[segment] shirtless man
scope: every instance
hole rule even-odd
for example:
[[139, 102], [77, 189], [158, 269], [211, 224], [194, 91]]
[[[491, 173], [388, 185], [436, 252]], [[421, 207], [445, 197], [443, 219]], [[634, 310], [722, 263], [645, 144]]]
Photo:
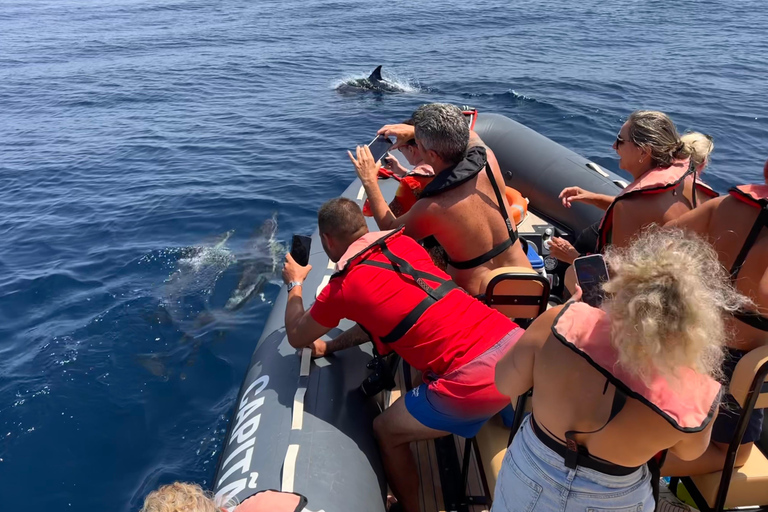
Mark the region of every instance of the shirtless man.
[[[749, 198], [738, 189], [749, 190], [751, 195], [758, 197], [768, 195], [768, 161], [763, 170], [766, 185], [755, 185], [733, 189], [730, 194], [711, 200], [673, 221], [669, 225], [681, 227], [707, 237], [716, 250], [721, 263], [731, 271], [733, 281], [738, 291], [752, 299], [756, 307], [751, 310], [738, 313], [730, 319], [730, 327], [735, 335], [728, 347], [728, 354], [723, 369], [726, 377], [730, 378], [737, 362], [746, 352], [768, 343], [768, 231], [766, 227], [768, 210], [760, 210], [757, 205], [746, 202]], [[738, 419], [738, 410], [728, 396], [721, 408], [713, 429], [712, 442], [702, 457], [690, 462], [685, 462], [670, 456], [662, 469], [662, 473], [674, 476], [684, 476], [707, 473], [722, 470], [728, 447], [735, 433]], [[751, 417], [735, 461], [735, 467], [743, 466], [761, 433], [764, 410], [757, 410]], [[758, 226], [762, 225], [751, 247], [746, 242], [761, 211], [765, 212]], [[739, 269], [737, 258], [746, 244], [748, 251]]]
[[[436, 177], [424, 190], [420, 198], [406, 214], [396, 217], [389, 208], [379, 188], [377, 178], [379, 166], [366, 146], [357, 147], [356, 157], [348, 153], [367, 194], [373, 215], [380, 229], [388, 230], [403, 226], [407, 235], [420, 241], [432, 234], [443, 247], [449, 256], [448, 273], [457, 284], [473, 295], [482, 294], [481, 284], [484, 274], [496, 268], [507, 266], [531, 267], [516, 234], [510, 207], [504, 196], [504, 181], [496, 159], [483, 145], [477, 134], [471, 133], [461, 110], [456, 106], [436, 103], [422, 106], [413, 115], [415, 126], [401, 124], [384, 126], [378, 134], [397, 137], [395, 147], [400, 147], [414, 138], [426, 164], [434, 169]], [[504, 211], [500, 213], [498, 197], [485, 171], [486, 155], [491, 167], [494, 179], [499, 188]]]

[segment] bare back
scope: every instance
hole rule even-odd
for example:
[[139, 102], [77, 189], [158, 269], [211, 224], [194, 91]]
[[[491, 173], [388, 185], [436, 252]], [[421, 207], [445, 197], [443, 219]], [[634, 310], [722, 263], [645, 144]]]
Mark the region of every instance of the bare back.
[[[565, 439], [565, 432], [571, 430], [590, 432], [601, 428], [609, 418], [615, 387], [609, 385], [605, 394], [606, 378], [581, 357], [550, 335], [535, 358], [533, 377], [534, 384], [533, 415], [537, 422], [561, 440]], [[709, 440], [710, 428], [699, 433], [685, 434], [675, 429], [664, 419], [645, 405], [629, 397], [625, 406], [615, 418], [597, 433], [576, 435], [577, 442], [588, 449], [591, 455], [619, 465], [631, 467], [642, 465], [660, 451], [678, 445], [688, 444], [701, 445], [702, 452]]]
[[[476, 177], [457, 187], [432, 197], [420, 199], [413, 208], [427, 215], [430, 220], [432, 233], [453, 261], [466, 261], [478, 257], [510, 238], [491, 184], [485, 171], [481, 171]], [[504, 266], [531, 266], [522, 249], [520, 241], [516, 241], [513, 245], [499, 255], [479, 266], [471, 269], [461, 270], [449, 265], [448, 272], [457, 284], [473, 295], [481, 294], [480, 285], [484, 274], [491, 270]], [[497, 164], [492, 166], [494, 176], [502, 191], [504, 186], [503, 178]], [[502, 195], [503, 202], [510, 219], [514, 217], [506, 199]]]
[[683, 186], [678, 186], [676, 189], [658, 193], [641, 195], [625, 199], [619, 202], [615, 207], [613, 223], [612, 244], [618, 247], [623, 247], [628, 245], [633, 236], [643, 229], [653, 224], [663, 225], [677, 218], [691, 210], [692, 206], [683, 193]]
[[[711, 213], [706, 234], [718, 253], [718, 257], [726, 269], [731, 269], [757, 217], [759, 211], [731, 196], [715, 199], [717, 203]], [[749, 253], [739, 273], [735, 283], [737, 290], [752, 299], [762, 315], [768, 316], [768, 228], [764, 228]], [[730, 346], [741, 350], [750, 350], [768, 343], [768, 333], [752, 327], [732, 318], [729, 325], [736, 331]]]

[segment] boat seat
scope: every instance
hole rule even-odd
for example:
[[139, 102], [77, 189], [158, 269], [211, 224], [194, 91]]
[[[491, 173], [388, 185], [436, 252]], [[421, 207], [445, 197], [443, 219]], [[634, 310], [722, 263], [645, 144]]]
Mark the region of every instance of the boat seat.
[[741, 409], [736, 435], [729, 446], [723, 471], [683, 478], [683, 482], [702, 511], [711, 510], [721, 511], [738, 507], [755, 507], [768, 505], [768, 460], [757, 446], [753, 447], [746, 463], [740, 468], [733, 468], [733, 464], [750, 415], [754, 409], [768, 408], [768, 384], [765, 379], [768, 374], [768, 345], [749, 351], [737, 364], [730, 383], [729, 391]]
[[532, 320], [545, 311], [547, 307], [550, 291], [550, 282], [533, 269], [525, 267], [501, 267], [486, 273], [479, 288], [484, 291], [481, 297], [486, 304], [512, 319], [521, 319]]

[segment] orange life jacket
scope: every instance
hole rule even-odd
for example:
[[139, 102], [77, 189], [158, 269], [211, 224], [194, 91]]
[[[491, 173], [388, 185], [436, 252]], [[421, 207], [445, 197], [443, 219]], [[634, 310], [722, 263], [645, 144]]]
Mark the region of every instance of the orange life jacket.
[[655, 168], [650, 170], [619, 193], [606, 211], [600, 223], [596, 252], [601, 253], [611, 243], [613, 223], [613, 211], [616, 204], [621, 200], [631, 197], [659, 193], [675, 189], [683, 184], [686, 179], [693, 179], [694, 170], [689, 166], [689, 159], [677, 161], [667, 168]]
[[283, 492], [271, 490], [265, 490], [257, 493], [248, 498], [234, 508], [231, 512], [301, 512], [305, 507], [307, 503], [307, 498], [300, 494]]
[[555, 321], [551, 331], [559, 341], [582, 357], [620, 391], [627, 396], [636, 399], [656, 412], [680, 432], [698, 432], [704, 429], [715, 416], [720, 397], [721, 385], [710, 376], [700, 374], [689, 368], [678, 368], [675, 382], [671, 383], [662, 376], [654, 377], [649, 384], [618, 364], [618, 352], [614, 345], [622, 340], [612, 340], [610, 320], [607, 312], [580, 302], [565, 306]]

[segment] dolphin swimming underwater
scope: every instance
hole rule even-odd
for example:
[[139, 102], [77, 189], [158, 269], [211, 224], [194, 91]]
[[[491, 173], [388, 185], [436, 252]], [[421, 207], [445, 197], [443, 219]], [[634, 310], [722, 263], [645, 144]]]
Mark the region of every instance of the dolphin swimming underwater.
[[277, 245], [275, 239], [277, 228], [276, 215], [265, 221], [263, 225], [257, 230], [249, 241], [245, 252], [238, 258], [243, 264], [243, 271], [238, 286], [227, 301], [223, 309], [230, 311], [235, 311], [243, 307], [250, 298], [260, 293], [268, 281], [274, 277], [277, 266]]
[[378, 65], [375, 69], [367, 78], [349, 79], [335, 88], [339, 92], [359, 92], [363, 91], [386, 92], [406, 92], [405, 88], [395, 83], [388, 81], [382, 77], [381, 72], [382, 65]]

